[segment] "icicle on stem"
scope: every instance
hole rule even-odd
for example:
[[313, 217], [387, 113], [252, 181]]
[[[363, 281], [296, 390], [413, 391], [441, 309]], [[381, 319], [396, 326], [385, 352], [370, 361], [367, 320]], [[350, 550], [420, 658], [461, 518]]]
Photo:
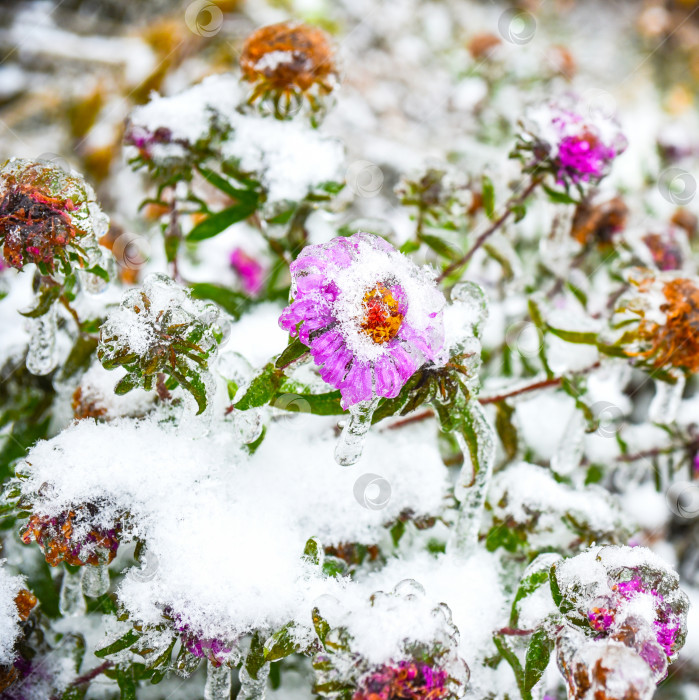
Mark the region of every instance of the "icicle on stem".
[[340, 437], [335, 449], [335, 461], [342, 466], [350, 466], [356, 463], [362, 455], [365, 439], [372, 423], [372, 418], [378, 404], [379, 398], [357, 403], [350, 407], [350, 417], [344, 426]]

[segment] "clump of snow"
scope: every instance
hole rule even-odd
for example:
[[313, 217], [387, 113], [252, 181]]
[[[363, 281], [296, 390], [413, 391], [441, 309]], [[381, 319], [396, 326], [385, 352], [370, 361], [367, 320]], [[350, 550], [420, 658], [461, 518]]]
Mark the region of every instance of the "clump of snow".
[[10, 665], [15, 660], [15, 644], [21, 632], [19, 615], [15, 601], [16, 596], [24, 586], [23, 578], [11, 575], [4, 566], [5, 560], [0, 560], [0, 666]]
[[298, 201], [311, 191], [327, 182], [341, 182], [344, 178], [344, 148], [338, 140], [326, 136], [298, 121], [282, 121], [268, 117], [237, 114], [232, 121], [233, 130], [230, 137], [221, 147], [223, 159], [234, 161], [242, 171], [258, 175], [266, 191], [268, 202], [277, 202], [285, 200]]
[[[20, 469], [25, 478], [21, 486], [39, 515], [56, 515], [77, 504], [100, 502], [99, 523], [108, 524], [128, 513], [123, 538], [142, 538], [158, 564], [154, 576], [145, 582], [137, 570], [127, 575], [117, 594], [133, 619], [156, 625], [166, 606], [184, 623], [208, 636], [232, 640], [258, 626], [279, 626], [293, 619], [309, 626], [312, 599], [339, 586], [335, 579], [327, 580], [301, 558], [306, 540], [316, 535], [325, 546], [344, 542], [377, 543], [386, 534], [383, 526], [408, 508], [419, 515], [440, 513], [447, 488], [447, 473], [435, 449], [428, 445], [419, 431], [398, 446], [379, 434], [369, 438], [370, 456], [352, 469], [339, 469], [333, 459], [334, 438], [328, 434], [311, 439], [289, 422], [271, 423], [265, 440], [252, 457], [247, 456], [224, 424], [207, 436], [195, 437], [155, 420], [119, 420], [99, 425], [88, 419], [75, 424], [50, 441], [37, 443]], [[373, 510], [358, 500], [354, 485], [364, 473], [377, 472], [392, 485], [385, 509]]]
[[575, 533], [565, 530], [571, 520], [579, 527], [595, 532], [599, 538], [608, 537], [616, 542], [620, 532], [629, 531], [630, 527], [618, 504], [607, 490], [594, 485], [583, 488], [575, 488], [555, 480], [550, 471], [543, 467], [522, 462], [511, 466], [495, 475], [489, 493], [489, 501], [494, 517], [502, 522], [512, 522], [530, 526], [535, 531], [529, 538], [530, 544], [547, 543], [550, 548], [556, 536], [560, 546], [566, 547], [578, 537]]

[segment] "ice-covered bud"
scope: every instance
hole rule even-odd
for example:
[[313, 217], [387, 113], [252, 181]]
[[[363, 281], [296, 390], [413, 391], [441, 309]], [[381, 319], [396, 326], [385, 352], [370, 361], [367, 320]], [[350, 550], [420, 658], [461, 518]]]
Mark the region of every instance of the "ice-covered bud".
[[296, 22], [284, 22], [260, 28], [248, 37], [243, 46], [240, 63], [243, 79], [251, 83], [252, 87], [249, 103], [258, 103], [263, 110], [271, 107], [275, 116], [282, 119], [291, 116], [301, 108], [305, 100], [314, 114], [322, 109], [322, 99], [334, 90], [338, 82], [338, 73], [333, 49], [328, 37], [321, 29]]
[[264, 267], [254, 258], [245, 253], [241, 248], [237, 248], [231, 253], [230, 260], [231, 266], [239, 277], [242, 288], [248, 294], [252, 296], [257, 296], [261, 292], [264, 282]]
[[569, 700], [652, 700], [656, 686], [649, 668], [643, 660], [630, 648], [619, 642], [605, 639], [597, 640], [585, 640], [582, 635], [570, 632], [558, 639], [558, 666], [566, 682]]
[[410, 377], [426, 362], [435, 361], [444, 344], [443, 309], [446, 300], [435, 284], [433, 272], [418, 267], [384, 240], [372, 234], [359, 233], [347, 238], [338, 237], [326, 244], [307, 246], [291, 265], [293, 301], [280, 316], [280, 326], [308, 346], [323, 379], [341, 392], [343, 408], [378, 397], [395, 397]]
[[179, 384], [193, 395], [197, 402], [200, 414], [205, 409], [207, 401], [205, 375], [217, 353], [219, 345], [227, 339], [230, 322], [215, 304], [192, 299], [188, 290], [178, 285], [165, 275], [153, 274], [146, 279], [142, 287], [129, 290], [123, 296], [119, 307], [110, 313], [101, 328], [98, 356], [105, 369], [124, 367], [128, 373], [115, 386], [116, 394], [124, 394], [139, 386], [150, 391], [157, 383], [159, 374], [169, 377], [166, 389]]
[[26, 545], [34, 541], [39, 545], [49, 565], [56, 566], [63, 561], [74, 566], [82, 566], [86, 564], [97, 566], [110, 563], [114, 559], [119, 545], [120, 523], [114, 523], [110, 528], [95, 524], [100, 510], [95, 504], [85, 504], [55, 516], [35, 514], [30, 517], [21, 534], [22, 540]]
[[586, 115], [584, 105], [573, 96], [529, 108], [521, 124], [522, 128], [514, 152], [524, 163], [526, 171], [542, 174], [548, 172], [554, 176], [556, 184], [565, 186], [576, 185], [580, 187], [583, 183], [596, 183], [606, 176], [614, 160], [626, 149], [627, 141], [614, 119], [598, 110], [588, 109]]
[[0, 243], [5, 264], [21, 270], [26, 264], [35, 263], [44, 275], [52, 275], [57, 272], [68, 274], [75, 268], [90, 268], [101, 260], [102, 255], [97, 241], [106, 232], [108, 220], [98, 206], [94, 192], [77, 172], [68, 172], [49, 162], [13, 158], [5, 162], [0, 171]]
[[617, 196], [607, 200], [596, 203], [585, 199], [577, 205], [572, 223], [571, 232], [572, 237], [582, 245], [595, 244], [601, 247], [608, 246], [613, 242], [615, 235], [625, 228], [628, 214], [628, 208], [622, 198]]
[[679, 577], [673, 570], [649, 550], [642, 547], [605, 546], [593, 548], [577, 556], [554, 565], [555, 582], [562, 599], [559, 607], [569, 621], [596, 639], [606, 639], [621, 643], [634, 650], [650, 669], [656, 683], [666, 675], [668, 663], [675, 660], [685, 640], [687, 629], [686, 621], [689, 600], [679, 587]]
[[699, 372], [699, 337], [695, 331], [699, 322], [699, 280], [693, 277], [684, 277], [668, 272], [653, 275], [647, 270], [641, 270], [639, 274], [633, 272], [629, 280], [634, 287], [631, 292], [620, 299], [615, 310], [612, 327], [623, 329], [622, 341], [627, 355], [645, 361], [655, 368], [673, 367], [692, 372]]

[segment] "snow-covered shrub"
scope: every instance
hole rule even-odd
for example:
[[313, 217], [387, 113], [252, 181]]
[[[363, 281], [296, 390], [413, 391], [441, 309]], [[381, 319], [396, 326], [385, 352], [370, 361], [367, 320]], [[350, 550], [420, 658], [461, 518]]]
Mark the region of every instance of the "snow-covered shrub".
[[[696, 676], [697, 529], [699, 305], [697, 216], [691, 196], [698, 142], [661, 129], [662, 114], [642, 115], [588, 84], [601, 79], [557, 41], [523, 8], [459, 1], [363, 4], [191, 2], [183, 39], [171, 20], [151, 26], [143, 3], [145, 38], [134, 39], [151, 68], [117, 100], [130, 72], [102, 86], [88, 109], [76, 96], [70, 106], [72, 142], [85, 149], [84, 177], [57, 158], [10, 158], [0, 169], [0, 470], [4, 484], [0, 504], [0, 694], [10, 700], [337, 698], [341, 700], [602, 700], [691, 699]], [[75, 61], [95, 48], [83, 35], [55, 35], [33, 15], [19, 27], [41, 26]], [[111, 115], [124, 148], [120, 163], [107, 142]], [[135, 48], [112, 37], [100, 62]], [[690, 20], [668, 1], [667, 30]], [[314, 21], [284, 19], [281, 5]]]

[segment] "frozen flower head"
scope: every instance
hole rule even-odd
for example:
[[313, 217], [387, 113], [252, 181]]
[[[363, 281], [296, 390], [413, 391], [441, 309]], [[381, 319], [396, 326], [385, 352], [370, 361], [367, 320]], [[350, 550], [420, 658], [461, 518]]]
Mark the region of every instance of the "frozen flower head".
[[106, 232], [108, 220], [98, 207], [93, 189], [75, 172], [68, 173], [58, 166], [48, 161], [36, 161], [14, 158], [5, 162], [0, 171], [0, 243], [5, 264], [21, 270], [26, 264], [35, 263], [46, 276], [58, 271], [68, 274], [73, 267], [85, 268], [95, 264], [101, 255], [97, 240]]
[[233, 646], [225, 643], [218, 639], [205, 637], [194, 632], [188, 624], [182, 621], [180, 616], [172, 613], [171, 609], [166, 609], [165, 617], [173, 621], [174, 627], [181, 640], [183, 649], [187, 651], [191, 658], [192, 666], [202, 659], [206, 659], [215, 667], [219, 667], [231, 659], [233, 655]]
[[554, 175], [557, 184], [565, 186], [576, 185], [580, 187], [582, 183], [596, 183], [607, 174], [615, 158], [625, 150], [627, 142], [618, 125], [613, 119], [596, 110], [588, 109], [573, 97], [537, 106], [528, 110], [522, 123], [523, 130], [519, 137], [515, 151], [525, 163], [526, 170], [535, 173], [549, 172]]
[[391, 398], [397, 396], [404, 384], [423, 363], [436, 360], [445, 340], [442, 315], [445, 299], [436, 286], [432, 272], [425, 268], [419, 268], [384, 240], [372, 234], [359, 233], [347, 238], [339, 237], [325, 244], [306, 247], [291, 266], [293, 301], [280, 316], [281, 327], [310, 347], [311, 354], [324, 380], [341, 391], [344, 407], [379, 396]]
[[[389, 593], [379, 591], [370, 596], [367, 607], [360, 603], [350, 609], [343, 608], [339, 618], [340, 624], [321, 636], [323, 651], [315, 657], [313, 663], [316, 673], [315, 691], [321, 695], [336, 697], [333, 691], [342, 688], [345, 697], [356, 700], [453, 700], [463, 697], [469, 678], [469, 669], [459, 654], [459, 632], [453, 624], [449, 608], [443, 604], [434, 607], [425, 595], [424, 589], [415, 580], [405, 579]], [[332, 622], [339, 611], [329, 607]], [[381, 629], [381, 639], [376, 636], [376, 629]], [[313, 615], [318, 618], [320, 613], [316, 610]]]
[[396, 664], [386, 664], [372, 671], [363, 678], [359, 686], [352, 696], [352, 700], [392, 700], [396, 698], [408, 700], [442, 700], [451, 696], [447, 685], [448, 675], [446, 671], [441, 669], [433, 669], [430, 665], [413, 661], [401, 661]]
[[118, 523], [108, 528], [94, 524], [101, 510], [95, 504], [86, 504], [55, 516], [33, 514], [29, 519], [22, 533], [22, 540], [26, 545], [33, 541], [38, 543], [49, 565], [55, 566], [63, 561], [74, 566], [81, 566], [88, 564], [95, 566], [104, 563], [109, 563], [115, 558], [119, 543], [119, 535], [121, 527]]
[[554, 566], [555, 579], [563, 601], [559, 606], [571, 622], [594, 639], [606, 639], [621, 643], [635, 651], [651, 671], [656, 683], [666, 675], [668, 663], [674, 661], [684, 643], [687, 631], [686, 619], [689, 602], [687, 596], [679, 589], [679, 576], [648, 549], [637, 547], [605, 546], [593, 548], [584, 553]]
[[276, 117], [284, 118], [297, 111], [305, 98], [314, 112], [321, 108], [319, 98], [332, 92], [337, 83], [338, 74], [331, 44], [326, 34], [318, 28], [295, 22], [284, 22], [260, 28], [248, 37], [243, 46], [240, 62], [243, 78], [252, 84], [253, 91], [249, 99], [250, 103], [272, 104]]
[[241, 285], [246, 294], [253, 296], [257, 296], [261, 292], [264, 282], [264, 268], [256, 259], [248, 255], [240, 248], [236, 248], [231, 254], [230, 259], [231, 266], [237, 274], [240, 280]]
[[216, 305], [192, 299], [189, 292], [164, 275], [154, 274], [146, 279], [142, 287], [126, 291], [118, 308], [110, 313], [101, 328], [98, 356], [105, 369], [113, 369], [119, 366], [126, 368], [128, 374], [116, 384], [116, 394], [124, 394], [139, 386], [151, 391], [161, 373], [168, 378], [168, 386], [159, 386], [160, 391], [180, 385], [195, 397], [201, 414], [206, 406], [206, 389], [204, 375], [228, 333], [229, 323]]
[[[629, 280], [635, 288], [629, 295], [621, 299], [615, 311], [615, 325], [624, 329], [625, 352], [630, 356], [639, 358], [657, 368], [673, 367], [693, 372], [699, 371], [699, 337], [695, 331], [699, 322], [699, 279], [676, 276], [669, 272], [653, 275], [648, 271], [640, 271], [639, 275]], [[636, 318], [638, 322], [633, 329], [628, 323]]]
[[651, 700], [656, 688], [651, 672], [641, 658], [631, 649], [619, 642], [604, 640], [590, 641], [571, 631], [559, 638], [557, 658], [559, 668], [565, 680], [569, 700]]

